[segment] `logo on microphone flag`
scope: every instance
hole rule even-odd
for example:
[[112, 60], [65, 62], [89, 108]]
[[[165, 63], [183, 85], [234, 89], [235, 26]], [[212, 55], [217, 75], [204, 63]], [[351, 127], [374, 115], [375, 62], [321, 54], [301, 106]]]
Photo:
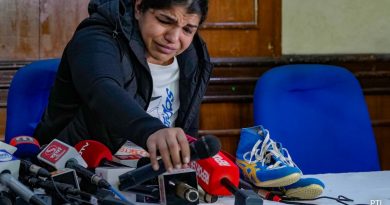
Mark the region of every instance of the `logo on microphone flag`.
[[37, 140], [35, 138], [28, 136], [18, 136], [14, 138], [17, 143], [32, 143], [39, 144]]
[[42, 154], [41, 157], [45, 159], [54, 164], [56, 162], [67, 152], [69, 148], [60, 143], [56, 141], [54, 141], [48, 145], [45, 150]]
[[10, 161], [14, 158], [13, 157], [11, 154], [4, 150], [0, 150], [0, 162], [5, 162]]

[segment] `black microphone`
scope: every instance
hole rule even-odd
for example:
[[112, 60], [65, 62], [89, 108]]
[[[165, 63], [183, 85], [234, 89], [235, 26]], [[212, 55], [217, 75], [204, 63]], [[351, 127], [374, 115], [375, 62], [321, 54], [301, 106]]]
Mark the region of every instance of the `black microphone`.
[[213, 203], [217, 201], [218, 200], [218, 196], [216, 195], [212, 195], [208, 193], [207, 193], [203, 190], [201, 186], [198, 186], [199, 197], [201, 202], [208, 203]]
[[20, 160], [20, 172], [29, 173], [33, 174], [37, 176], [48, 178], [52, 176], [51, 175], [49, 171], [39, 166], [34, 164], [31, 162], [27, 160], [22, 160], [24, 159]]
[[77, 195], [82, 194], [82, 192], [78, 189], [74, 188], [74, 186], [72, 185], [54, 181], [48, 180], [43, 180], [39, 178], [31, 176], [25, 176], [21, 179], [27, 184], [28, 184], [33, 187], [38, 188], [42, 188], [47, 191], [52, 192], [57, 192], [56, 189], [57, 189], [62, 193], [66, 194]]
[[4, 150], [0, 150], [0, 184], [5, 186], [15, 193], [26, 202], [28, 202], [35, 205], [45, 205], [47, 204], [43, 201], [34, 193], [31, 190], [16, 179], [18, 174], [19, 174], [20, 160], [18, 160], [12, 155], [6, 151]]
[[121, 201], [110, 196], [101, 197], [87, 193], [75, 188], [71, 185], [54, 181], [47, 180], [43, 180], [39, 178], [33, 177], [32, 176], [28, 177], [27, 176], [22, 179], [27, 183], [34, 187], [38, 188], [42, 188], [47, 191], [55, 193], [57, 189], [62, 193], [66, 194], [64, 195], [71, 195], [75, 197], [70, 197], [68, 196], [68, 198], [73, 198], [79, 196], [88, 200], [91, 202], [93, 201], [96, 203], [103, 205], [133, 205], [132, 203], [128, 202]]
[[[157, 171], [153, 170], [152, 165], [150, 164], [141, 167], [123, 174], [119, 176], [119, 190], [124, 191], [122, 190], [127, 190], [146, 181], [156, 177], [166, 171], [166, 169], [164, 166], [163, 161], [160, 159], [158, 160], [159, 168]], [[214, 156], [216, 154], [220, 151], [221, 147], [220, 140], [216, 137], [211, 135], [207, 135], [198, 139], [197, 141], [190, 143], [191, 161], [202, 159]]]
[[169, 184], [175, 191], [176, 196], [180, 197], [180, 198], [185, 200], [188, 202], [192, 203], [197, 202], [199, 198], [199, 194], [197, 189], [184, 182], [177, 180], [171, 180], [170, 179]]
[[10, 198], [9, 194], [7, 192], [1, 191], [0, 194], [0, 204], [3, 205], [12, 205], [12, 200]]
[[111, 185], [105, 180], [91, 171], [86, 168], [82, 167], [84, 166], [79, 165], [77, 161], [73, 159], [69, 159], [66, 163], [65, 167], [67, 168], [74, 169], [78, 175], [79, 174], [82, 177], [89, 180], [91, 183], [96, 185], [101, 188], [103, 188], [110, 189]]

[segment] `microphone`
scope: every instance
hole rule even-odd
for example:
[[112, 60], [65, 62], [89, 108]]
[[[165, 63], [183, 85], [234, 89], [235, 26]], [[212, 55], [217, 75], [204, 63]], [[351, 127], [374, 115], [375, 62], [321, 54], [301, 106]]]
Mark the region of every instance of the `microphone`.
[[112, 161], [112, 154], [110, 150], [105, 145], [100, 142], [93, 140], [83, 140], [76, 144], [75, 147], [76, 149], [86, 162], [87, 163], [89, 168], [94, 168], [102, 166], [107, 167], [128, 167], [128, 166]]
[[36, 205], [46, 205], [46, 203], [44, 202], [28, 188], [16, 179], [19, 171], [20, 161], [16, 159], [13, 155], [4, 150], [0, 150], [0, 183], [8, 188], [15, 193], [26, 202]]
[[66, 164], [66, 168], [70, 168], [75, 170], [77, 174], [78, 174], [87, 179], [93, 184], [97, 185], [99, 188], [103, 188], [110, 189], [111, 185], [105, 180], [91, 171], [82, 166], [81, 167], [75, 159], [69, 159]]
[[38, 159], [43, 162], [49, 165], [58, 169], [68, 168], [73, 169], [80, 175], [84, 178], [88, 179], [91, 183], [96, 185], [102, 188], [109, 188], [110, 184], [106, 181], [95, 174], [86, 168], [87, 164], [81, 156], [76, 150], [76, 149], [56, 139], [55, 139], [38, 154]]
[[134, 193], [139, 195], [149, 197], [153, 199], [158, 200], [160, 199], [159, 190], [157, 186], [155, 185], [138, 185], [128, 190], [128, 192]]
[[86, 168], [87, 164], [82, 157], [77, 151], [74, 147], [68, 145], [56, 139], [55, 139], [43, 150], [38, 154], [38, 159], [58, 169], [67, 168], [73, 169], [82, 177], [88, 180], [93, 184], [101, 188], [105, 188], [110, 190], [116, 194], [122, 200], [126, 202], [127, 201], [125, 197], [108, 183], [107, 181]]
[[59, 182], [52, 180], [54, 181], [47, 180], [43, 180], [39, 178], [31, 176], [24, 176], [23, 179], [24, 182], [35, 188], [42, 188], [47, 191], [52, 192], [57, 192], [56, 189], [58, 189], [61, 193], [75, 195], [81, 195], [84, 193], [78, 189], [74, 188], [74, 186], [69, 184]]
[[[123, 191], [140, 184], [146, 181], [156, 177], [166, 171], [162, 160], [160, 159], [158, 160], [159, 166], [159, 170], [154, 171], [151, 164], [146, 165], [126, 173], [119, 176], [120, 186], [119, 184], [119, 189]], [[221, 145], [218, 139], [214, 136], [209, 135], [200, 138], [200, 139], [190, 144], [191, 157], [190, 161], [207, 158], [212, 156], [216, 154], [220, 149]]]
[[[228, 158], [221, 152], [218, 152], [217, 154], [210, 158], [200, 160], [189, 163], [190, 167], [196, 171], [199, 185], [202, 187], [205, 192], [212, 195], [223, 196], [231, 195], [231, 193], [226, 187], [221, 184], [221, 179], [225, 178], [229, 179], [236, 187], [239, 183], [239, 168]], [[196, 142], [198, 140], [192, 136], [186, 135], [187, 139], [190, 143]]]
[[212, 195], [208, 193], [207, 193], [199, 186], [198, 185], [198, 189], [200, 201], [204, 202], [205, 203], [213, 203], [217, 201], [218, 200], [218, 196], [216, 195]]
[[51, 177], [51, 175], [49, 171], [39, 166], [34, 164], [31, 162], [27, 160], [21, 160], [20, 163], [20, 170], [21, 172], [30, 173], [34, 174], [34, 175], [47, 178]]
[[212, 195], [225, 196], [231, 195], [231, 192], [221, 183], [222, 179], [226, 178], [236, 186], [238, 186], [239, 182], [239, 170], [237, 166], [231, 161], [221, 152], [220, 152], [211, 158], [190, 162], [189, 166], [196, 171], [199, 185], [204, 189], [204, 191]]
[[228, 158], [221, 152], [210, 158], [205, 159], [196, 161], [190, 163], [190, 167], [196, 170], [199, 185], [204, 189], [204, 191], [212, 195], [229, 195], [234, 194], [235, 198], [235, 204], [245, 205], [258, 204], [263, 204], [262, 199], [252, 190], [241, 190], [237, 188], [239, 183], [239, 170], [237, 166]]
[[87, 199], [91, 202], [95, 202], [90, 204], [96, 204], [97, 201], [98, 204], [107, 205], [133, 205], [133, 203], [120, 201], [114, 198], [109, 196], [101, 197], [87, 193], [75, 188], [71, 185], [64, 183], [54, 181], [44, 180], [34, 177], [24, 177], [23, 181], [25, 181], [32, 186], [38, 188], [42, 188], [45, 190], [55, 193], [57, 192], [57, 188], [61, 193], [63, 193], [75, 196], [79, 195], [80, 196]]
[[0, 204], [3, 205], [12, 205], [12, 200], [10, 198], [8, 193], [3, 191], [1, 191], [0, 194]]
[[13, 155], [19, 158], [26, 158], [37, 155], [40, 151], [40, 145], [38, 141], [34, 138], [29, 136], [18, 136], [11, 139], [10, 144], [11, 145], [17, 148], [16, 152]]
[[[219, 153], [210, 158], [200, 160], [196, 161], [190, 163], [190, 167], [196, 170], [199, 185], [203, 188], [206, 193], [213, 195], [229, 195], [234, 194], [235, 198], [235, 204], [245, 205], [258, 204], [263, 204], [263, 200], [252, 190], [241, 190], [237, 188], [240, 180], [239, 175], [239, 169], [235, 163], [234, 163], [220, 151]], [[187, 139], [190, 142], [197, 140], [192, 137], [187, 135]]]
[[168, 183], [174, 188], [175, 192], [176, 195], [182, 199], [183, 199], [189, 202], [193, 202], [191, 203], [198, 201], [199, 197], [199, 195], [198, 190], [186, 183], [181, 181], [175, 180], [170, 180]]
[[71, 159], [75, 160], [75, 162], [81, 166], [86, 168], [87, 164], [82, 157], [78, 153], [75, 148], [74, 148], [59, 140], [55, 139], [49, 143], [38, 155], [37, 158], [41, 161], [57, 169], [61, 169], [66, 168], [66, 166]]

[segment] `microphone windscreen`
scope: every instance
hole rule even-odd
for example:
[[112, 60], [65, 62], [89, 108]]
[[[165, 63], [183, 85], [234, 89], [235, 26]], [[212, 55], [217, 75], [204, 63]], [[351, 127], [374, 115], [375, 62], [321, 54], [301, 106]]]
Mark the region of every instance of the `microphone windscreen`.
[[112, 161], [112, 155], [110, 150], [103, 144], [97, 141], [93, 140], [83, 140], [76, 144], [75, 147], [76, 149], [83, 158], [87, 163], [89, 168], [95, 168], [99, 166], [100, 166], [101, 161], [105, 159], [111, 161]]
[[10, 142], [10, 145], [15, 146], [17, 149], [13, 156], [15, 156], [19, 158], [25, 158], [33, 156], [36, 156], [40, 151], [40, 146], [38, 141], [34, 138], [30, 136], [18, 136], [13, 138], [12, 138]]
[[205, 136], [200, 138], [196, 141], [192, 142], [191, 145], [192, 146], [195, 148], [191, 150], [195, 152], [190, 154], [194, 154], [200, 159], [202, 159], [214, 156], [215, 155], [219, 152], [221, 148], [221, 144], [218, 138], [212, 135], [207, 135]]

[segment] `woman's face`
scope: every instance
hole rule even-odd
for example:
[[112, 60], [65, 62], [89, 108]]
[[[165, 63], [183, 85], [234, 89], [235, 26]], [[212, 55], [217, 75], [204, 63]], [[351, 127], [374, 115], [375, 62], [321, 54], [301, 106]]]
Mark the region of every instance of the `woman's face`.
[[173, 57], [181, 53], [188, 48], [198, 28], [200, 20], [200, 16], [197, 14], [188, 14], [186, 8], [182, 6], [175, 6], [169, 9], [159, 10], [149, 9], [143, 13], [137, 8], [141, 0], [137, 0], [135, 8], [136, 8], [135, 16], [138, 21], [141, 34], [147, 50], [147, 61], [154, 64], [165, 65], [169, 64], [173, 61]]

